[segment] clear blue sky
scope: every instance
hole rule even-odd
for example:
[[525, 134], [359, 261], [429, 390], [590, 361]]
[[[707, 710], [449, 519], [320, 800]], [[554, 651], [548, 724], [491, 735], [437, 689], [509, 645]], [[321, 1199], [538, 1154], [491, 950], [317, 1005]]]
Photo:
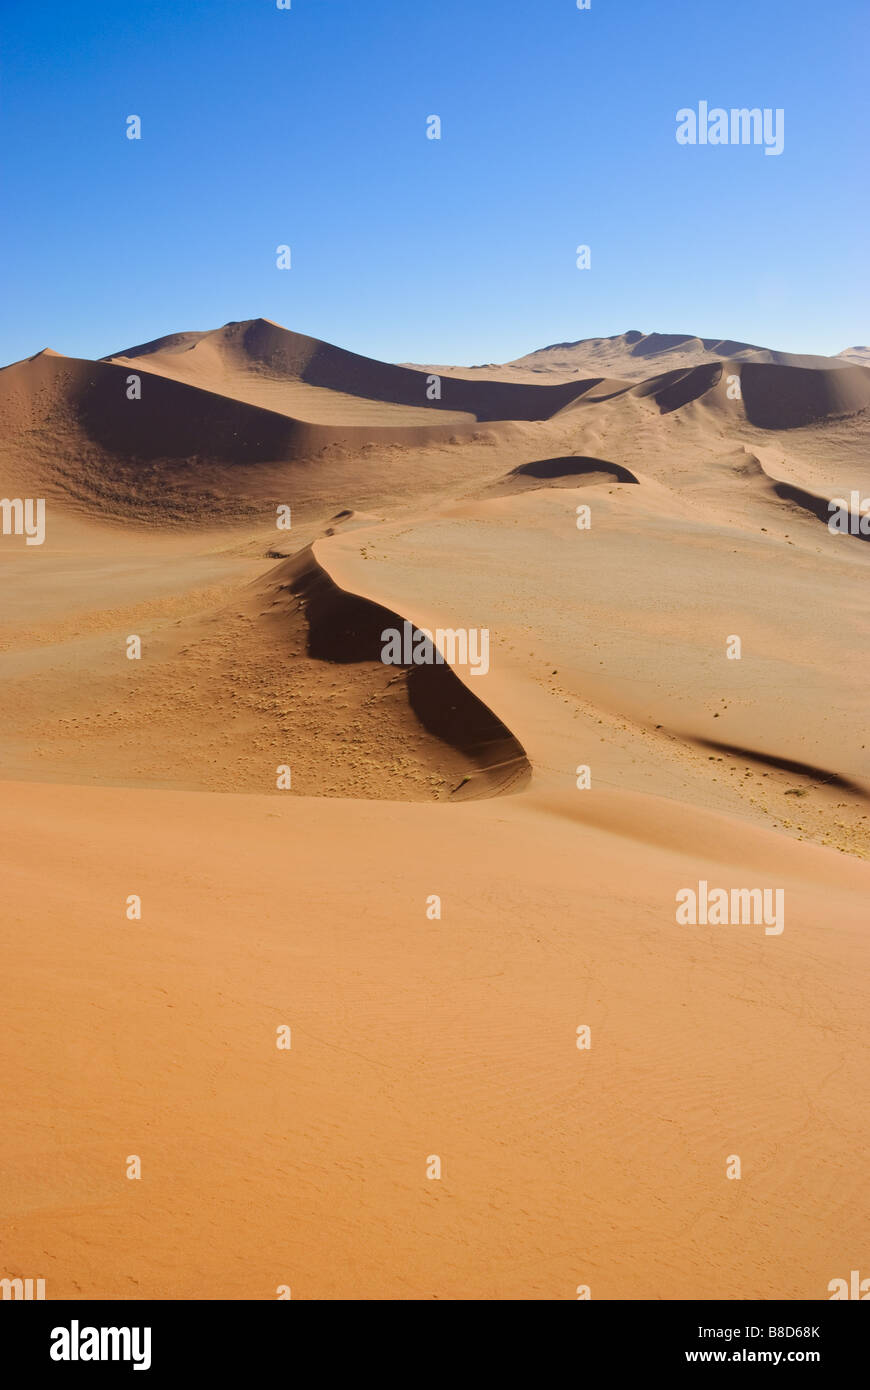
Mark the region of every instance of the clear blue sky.
[[[870, 341], [868, 225], [870, 5], [867, 0], [594, 0], [588, 13], [571, 0], [293, 0], [290, 12], [257, 0], [6, 0], [0, 21], [0, 187], [2, 191], [0, 363], [49, 347], [74, 356], [100, 356], [155, 336], [259, 316], [389, 361], [478, 363], [504, 360], [553, 342], [639, 329], [738, 338], [786, 350], [831, 352]], [[785, 109], [785, 149], [777, 158], [756, 147], [680, 147], [675, 140], [676, 111], [699, 103]], [[426, 117], [436, 113], [444, 122], [441, 142], [426, 140]], [[591, 245], [592, 270], [576, 269], [575, 246]], [[276, 269], [276, 246], [292, 247], [292, 270]], [[142, 117], [142, 141], [124, 136], [130, 113]]]

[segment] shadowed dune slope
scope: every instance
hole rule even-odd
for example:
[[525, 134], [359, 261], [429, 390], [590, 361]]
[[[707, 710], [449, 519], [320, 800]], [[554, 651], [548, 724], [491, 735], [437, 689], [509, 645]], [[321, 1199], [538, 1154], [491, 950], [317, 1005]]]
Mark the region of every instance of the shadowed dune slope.
[[800, 367], [746, 363], [741, 369], [741, 388], [747, 417], [752, 424], [765, 429], [792, 429], [826, 419], [854, 415], [870, 407], [870, 368], [850, 364], [818, 370]]
[[[337, 588], [307, 551], [277, 566], [223, 551], [193, 590], [185, 534], [149, 560], [145, 536], [134, 556], [98, 555], [85, 562], [46, 555], [56, 584], [68, 586], [73, 605], [64, 620], [42, 617], [35, 606], [29, 620], [8, 621], [21, 607], [14, 581], [0, 592], [0, 671], [4, 716], [0, 733], [0, 766], [25, 780], [183, 790], [417, 802], [490, 796], [521, 787], [530, 775], [525, 753], [507, 729], [447, 666], [401, 668], [382, 663], [380, 632], [403, 624], [398, 615]], [[3, 569], [3, 578], [35, 576], [33, 551], [18, 554], [22, 570]], [[293, 767], [290, 792], [276, 788], [276, 769], [283, 764]], [[127, 634], [141, 638], [141, 660], [126, 660]], [[141, 601], [160, 584], [163, 596]]]
[[324, 449], [368, 450], [377, 445], [420, 447], [453, 437], [458, 427], [430, 415], [425, 425], [313, 425], [196, 385], [155, 374], [140, 375], [141, 399], [128, 397], [130, 368], [116, 363], [87, 361], [45, 353], [0, 370], [0, 462], [6, 479], [33, 491], [52, 486], [68, 497], [116, 515], [158, 519], [190, 519], [192, 506], [203, 504], [211, 516], [246, 514], [259, 496], [275, 496], [275, 466], [310, 459]]
[[[410, 707], [426, 730], [466, 757], [471, 765], [460, 789], [463, 798], [520, 789], [529, 779], [530, 767], [520, 744], [500, 720], [477, 698], [446, 663], [388, 668], [406, 687]], [[308, 652], [314, 658], [343, 665], [370, 662], [383, 669], [381, 654], [386, 629], [402, 630], [404, 620], [397, 613], [339, 587], [317, 561], [310, 548], [272, 571], [266, 581], [276, 603], [287, 589], [301, 599], [308, 626]]]
[[[213, 383], [213, 387], [261, 403], [266, 390], [273, 409], [280, 409], [281, 400], [302, 413], [313, 412], [312, 419], [321, 420], [338, 410], [344, 415], [353, 400], [414, 409], [431, 414], [467, 415], [478, 421], [547, 419], [598, 379], [566, 384], [532, 385], [444, 378], [439, 398], [432, 399], [428, 372], [378, 361], [286, 329], [265, 318], [230, 324], [210, 332], [172, 335], [116, 353], [111, 360], [124, 363], [137, 363], [146, 371]], [[333, 394], [335, 399], [300, 390], [302, 386]]]
[[[828, 526], [832, 518], [830, 500], [819, 496], [803, 488], [785, 482], [772, 480], [774, 493], [781, 499], [793, 503]], [[847, 506], [844, 510], [843, 522], [847, 529], [835, 534], [845, 534], [850, 538], [862, 541], [870, 541], [870, 532], [860, 527], [864, 518], [860, 515], [850, 511]]]
[[640, 398], [651, 397], [659, 407], [662, 415], [678, 410], [710, 392], [720, 382], [722, 375], [722, 364], [712, 363], [686, 370], [677, 370], [649, 380], [634, 388], [632, 394]]

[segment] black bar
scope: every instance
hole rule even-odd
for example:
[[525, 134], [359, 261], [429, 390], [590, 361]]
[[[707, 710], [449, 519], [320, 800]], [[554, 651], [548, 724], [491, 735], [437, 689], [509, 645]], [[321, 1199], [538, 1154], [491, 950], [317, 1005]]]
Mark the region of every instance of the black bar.
[[[168, 1373], [219, 1377], [222, 1384], [234, 1374], [284, 1369], [288, 1378], [318, 1379], [345, 1356], [359, 1374], [390, 1370], [389, 1379], [412, 1382], [439, 1369], [454, 1380], [470, 1337], [475, 1359], [465, 1365], [469, 1373], [482, 1355], [489, 1362], [486, 1383], [492, 1385], [494, 1364], [504, 1359], [515, 1380], [521, 1371], [517, 1356], [531, 1355], [538, 1363], [537, 1383], [557, 1379], [556, 1361], [568, 1357], [565, 1372], [572, 1378], [600, 1367], [596, 1380], [639, 1370], [652, 1377], [682, 1368], [702, 1375], [712, 1366], [738, 1374], [747, 1367], [766, 1366], [772, 1370], [808, 1367], [825, 1377], [847, 1372], [853, 1377], [866, 1362], [868, 1316], [837, 1301], [580, 1302], [567, 1313], [532, 1311], [534, 1304], [521, 1313], [492, 1304], [473, 1313], [435, 1311], [420, 1325], [420, 1312], [393, 1302], [386, 1324], [371, 1302], [275, 1302], [62, 1301], [0, 1303], [0, 1327], [5, 1365], [17, 1364], [19, 1377], [34, 1370], [60, 1376], [133, 1375], [136, 1360], [144, 1373], [161, 1379]], [[423, 1337], [411, 1355], [401, 1352], [403, 1330]], [[119, 1335], [95, 1339], [89, 1329], [119, 1329]], [[83, 1359], [93, 1349], [106, 1352], [106, 1360]], [[55, 1353], [79, 1353], [79, 1360], [52, 1359]], [[109, 1359], [116, 1345], [120, 1359]]]

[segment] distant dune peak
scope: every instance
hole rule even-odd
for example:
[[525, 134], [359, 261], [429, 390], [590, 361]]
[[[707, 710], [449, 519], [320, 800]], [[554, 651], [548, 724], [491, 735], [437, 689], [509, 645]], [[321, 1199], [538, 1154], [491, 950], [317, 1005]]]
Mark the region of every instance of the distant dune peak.
[[658, 369], [690, 369], [714, 362], [729, 361], [809, 368], [841, 368], [852, 365], [870, 365], [870, 351], [859, 348], [848, 349], [837, 356], [789, 353], [734, 339], [704, 337], [681, 333], [642, 332], [630, 330], [622, 334], [557, 343], [535, 350], [507, 364], [512, 370], [548, 375], [554, 380], [564, 380], [579, 373], [598, 374], [605, 377], [639, 381], [649, 377]]
[[630, 330], [625, 333], [603, 337], [596, 337], [551, 344], [535, 351], [541, 353], [573, 348], [613, 346], [618, 347], [623, 346], [631, 348], [635, 356], [669, 352], [676, 349], [694, 346], [710, 351], [715, 349], [726, 355], [741, 351], [757, 352], [766, 350], [752, 344], [726, 339], [704, 338], [690, 334], [652, 332], [644, 333], [638, 330]]
[[853, 365], [857, 365], [870, 366], [870, 346], [861, 346], [857, 345], [843, 350], [837, 355], [837, 360]]

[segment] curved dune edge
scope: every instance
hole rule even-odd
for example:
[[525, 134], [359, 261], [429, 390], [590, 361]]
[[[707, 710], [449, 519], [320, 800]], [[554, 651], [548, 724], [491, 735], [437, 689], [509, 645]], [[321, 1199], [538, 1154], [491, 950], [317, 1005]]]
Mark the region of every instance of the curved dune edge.
[[719, 385], [723, 374], [723, 364], [714, 362], [687, 369], [678, 369], [646, 380], [631, 388], [631, 394], [639, 398], [651, 397], [663, 415], [680, 409], [700, 399]]
[[517, 466], [508, 476], [512, 477], [519, 476], [543, 480], [560, 479], [564, 478], [573, 479], [590, 475], [605, 474], [608, 478], [625, 483], [638, 483], [638, 478], [626, 467], [600, 458], [589, 456], [571, 455], [537, 460]]
[[870, 533], [860, 530], [862, 514], [851, 510], [846, 498], [830, 498], [797, 483], [786, 481], [775, 476], [752, 448], [744, 445], [745, 464], [738, 471], [741, 476], [762, 482], [768, 495], [773, 495], [780, 501], [788, 503], [822, 522], [828, 531], [832, 514], [832, 506], [842, 504], [842, 529], [831, 533], [835, 536], [844, 535], [855, 540], [870, 541]]
[[[776, 496], [784, 501], [790, 502], [822, 521], [827, 530], [832, 514], [828, 499], [799, 486], [778, 480], [767, 474]], [[861, 517], [846, 506], [844, 519], [847, 529], [833, 534], [844, 534], [853, 540], [870, 541], [870, 534], [860, 530]]]
[[[564, 498], [545, 489], [527, 497], [471, 504], [440, 513], [441, 530], [422, 514], [419, 534], [410, 518], [373, 527], [366, 536], [316, 542], [317, 555], [338, 583], [409, 614], [418, 625], [429, 627], [490, 619], [494, 661], [488, 679], [473, 678], [491, 707], [524, 744], [534, 774], [527, 800], [537, 803], [561, 789], [568, 803], [579, 801], [583, 817], [595, 824], [606, 784], [616, 797], [661, 795], [686, 808], [688, 825], [700, 806], [708, 805], [753, 827], [775, 827], [799, 843], [814, 842], [860, 857], [866, 853], [866, 800], [861, 783], [861, 759], [837, 737], [812, 736], [803, 748], [801, 730], [815, 725], [781, 720], [777, 690], [788, 687], [795, 657], [788, 644], [774, 648], [772, 670], [761, 675], [767, 702], [756, 720], [738, 682], [733, 693], [736, 709], [720, 724], [719, 689], [711, 685], [703, 624], [680, 649], [693, 683], [687, 695], [672, 702], [666, 664], [669, 641], [656, 650], [659, 628], [646, 635], [640, 619], [632, 629], [643, 639], [644, 688], [631, 662], [620, 663], [617, 636], [589, 661], [571, 662], [571, 599], [587, 592], [587, 580], [598, 576], [591, 601], [605, 603], [621, 561], [619, 539], [641, 533], [648, 518], [664, 517], [649, 554], [626, 577], [625, 595], [643, 595], [645, 567], [656, 564], [675, 534], [706, 537], [726, 555], [745, 555], [754, 580], [775, 542], [754, 536], [757, 527], [717, 533], [691, 522], [685, 533], [672, 525], [673, 511], [659, 506], [655, 483], [645, 487], [602, 487], [610, 531], [601, 528], [602, 544], [597, 556], [590, 552], [576, 590], [571, 589], [574, 557], [570, 550], [531, 549], [526, 538], [538, 528], [548, 548], [553, 518], [562, 525]], [[527, 595], [518, 620], [500, 593], [503, 572], [511, 598], [517, 557], [547, 553], [549, 590], [563, 597], [559, 618], [551, 628]], [[764, 586], [755, 585], [740, 611], [764, 660]], [[572, 769], [589, 758], [575, 749], [590, 746], [598, 758], [594, 795], [577, 799]], [[715, 736], [731, 722], [724, 739], [735, 746], [725, 767], [714, 766], [697, 740]], [[705, 545], [697, 545], [693, 574], [717, 573], [718, 561], [707, 562]], [[759, 464], [742, 455], [753, 491], [767, 486]], [[718, 589], [712, 589], [702, 614], [720, 622]], [[801, 584], [787, 595], [788, 611], [801, 612]], [[770, 755], [770, 764], [750, 757], [755, 747]], [[553, 642], [535, 642], [535, 632], [552, 633]], [[817, 548], [808, 567], [827, 563]], [[470, 594], [461, 574], [478, 576]], [[571, 518], [574, 496], [569, 494], [564, 514]], [[648, 801], [651, 823], [655, 818], [655, 802]], [[663, 624], [666, 640], [674, 630]], [[664, 602], [673, 598], [665, 585]]]
[[[158, 562], [169, 587], [155, 596], [152, 575], [132, 564], [137, 583], [126, 583], [124, 567], [94, 561], [80, 582], [70, 575], [81, 600], [65, 617], [23, 625], [2, 653], [5, 724], [0, 736], [4, 772], [26, 780], [214, 794], [286, 797], [407, 805], [491, 796], [520, 787], [530, 774], [524, 753], [507, 729], [445, 667], [398, 671], [380, 661], [379, 631], [402, 620], [337, 590], [304, 553], [278, 565], [230, 556], [205, 572], [180, 565], [178, 550]], [[124, 660], [125, 633], [141, 637], [143, 660], [134, 664]], [[368, 647], [362, 643], [373, 614], [378, 626]], [[276, 779], [292, 767], [292, 785]], [[192, 589], [196, 577], [210, 585]], [[112, 586], [114, 606], [105, 607]]]
[[[466, 758], [469, 770], [449, 796], [451, 801], [477, 799], [521, 791], [531, 779], [531, 763], [518, 739], [486, 704], [476, 696], [448, 663], [395, 668], [405, 680], [409, 707], [426, 730]], [[314, 545], [276, 566], [258, 584], [259, 591], [290, 591], [301, 601], [308, 627], [308, 654], [317, 660], [341, 665], [368, 662], [381, 664], [382, 632], [390, 627], [402, 631], [406, 618], [384, 606], [339, 585], [315, 553]]]
[[486, 484], [473, 494], [475, 499], [483, 501], [551, 488], [573, 489], [600, 485], [627, 484], [638, 485], [641, 479], [625, 466], [599, 457], [578, 454], [540, 458], [518, 465], [502, 476]]

